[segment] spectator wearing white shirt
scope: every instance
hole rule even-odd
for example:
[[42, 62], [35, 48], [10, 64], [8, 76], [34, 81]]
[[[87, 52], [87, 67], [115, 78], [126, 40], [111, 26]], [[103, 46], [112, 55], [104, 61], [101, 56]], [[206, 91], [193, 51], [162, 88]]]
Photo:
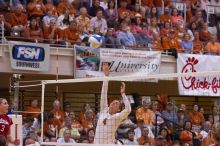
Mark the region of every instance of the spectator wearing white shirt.
[[100, 33], [101, 35], [105, 35], [107, 31], [107, 23], [105, 19], [103, 18], [103, 14], [102, 10], [98, 10], [96, 14], [96, 17], [93, 17], [90, 22], [90, 26], [89, 30], [92, 34], [93, 33], [95, 28], [99, 28], [100, 29]]
[[59, 143], [77, 143], [74, 141], [75, 140], [71, 138], [71, 131], [68, 129], [67, 128], [64, 132], [64, 137], [62, 138], [60, 138], [56, 141]]

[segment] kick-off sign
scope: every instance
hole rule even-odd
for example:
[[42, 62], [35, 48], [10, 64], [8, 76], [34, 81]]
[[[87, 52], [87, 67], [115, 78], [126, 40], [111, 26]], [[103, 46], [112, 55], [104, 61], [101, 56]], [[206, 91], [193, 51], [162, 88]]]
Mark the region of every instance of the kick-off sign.
[[[193, 76], [181, 77], [178, 80], [179, 95], [190, 95], [211, 96], [220, 96], [220, 75], [218, 76], [209, 76], [207, 73], [207, 76], [201, 77], [191, 77]], [[199, 72], [220, 71], [220, 66], [219, 61], [220, 63], [220, 57], [218, 56], [205, 55], [185, 54], [178, 54], [177, 65], [178, 73], [186, 73]]]

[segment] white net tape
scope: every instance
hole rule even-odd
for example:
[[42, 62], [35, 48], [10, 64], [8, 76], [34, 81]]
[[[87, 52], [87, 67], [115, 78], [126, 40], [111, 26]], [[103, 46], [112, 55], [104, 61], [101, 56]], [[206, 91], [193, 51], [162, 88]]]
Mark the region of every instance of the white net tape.
[[[41, 145], [54, 146], [117, 146], [120, 144], [93, 144], [79, 143], [63, 143], [49, 142], [42, 142]], [[126, 146], [133, 146], [131, 145], [123, 145]]]

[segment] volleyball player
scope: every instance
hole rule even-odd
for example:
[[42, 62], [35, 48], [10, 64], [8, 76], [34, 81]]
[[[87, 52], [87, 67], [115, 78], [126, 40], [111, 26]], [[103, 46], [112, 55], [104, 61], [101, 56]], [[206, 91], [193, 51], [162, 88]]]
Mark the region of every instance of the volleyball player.
[[[108, 81], [103, 81], [101, 96], [100, 107], [100, 112], [98, 121], [94, 140], [94, 144], [115, 144], [116, 140], [115, 139], [115, 134], [117, 129], [122, 122], [123, 120], [127, 118], [131, 111], [131, 107], [128, 99], [125, 94], [125, 83], [122, 82], [121, 89], [121, 96], [123, 97], [123, 101], [125, 106], [124, 111], [123, 109], [120, 113], [121, 104], [119, 100], [115, 100], [110, 103], [109, 107], [108, 108], [107, 99]], [[106, 63], [102, 64], [102, 71], [104, 72], [105, 76], [108, 76], [110, 72], [109, 67], [110, 66]]]
[[9, 105], [8, 104], [7, 100], [3, 98], [0, 98], [0, 135], [4, 136], [6, 139], [7, 143], [11, 143], [15, 145], [19, 145], [20, 144], [20, 140], [16, 139], [17, 140], [13, 140], [11, 135], [10, 134], [10, 128], [13, 123], [10, 117], [9, 118], [6, 114], [8, 110]]

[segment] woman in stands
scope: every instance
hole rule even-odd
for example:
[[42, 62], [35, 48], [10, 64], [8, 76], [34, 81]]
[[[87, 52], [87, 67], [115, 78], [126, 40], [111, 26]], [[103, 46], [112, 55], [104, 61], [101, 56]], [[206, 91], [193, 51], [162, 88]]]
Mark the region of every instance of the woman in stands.
[[3, 98], [0, 98], [0, 135], [4, 136], [6, 138], [7, 142], [7, 143], [11, 143], [15, 145], [19, 145], [20, 144], [20, 140], [19, 139], [15, 139], [15, 141], [10, 134], [11, 133], [10, 128], [13, 123], [10, 117], [9, 118], [6, 114], [8, 110], [9, 105], [8, 104], [7, 100]]
[[211, 146], [220, 146], [220, 123], [215, 123], [212, 128], [212, 134], [215, 141], [215, 144]]

